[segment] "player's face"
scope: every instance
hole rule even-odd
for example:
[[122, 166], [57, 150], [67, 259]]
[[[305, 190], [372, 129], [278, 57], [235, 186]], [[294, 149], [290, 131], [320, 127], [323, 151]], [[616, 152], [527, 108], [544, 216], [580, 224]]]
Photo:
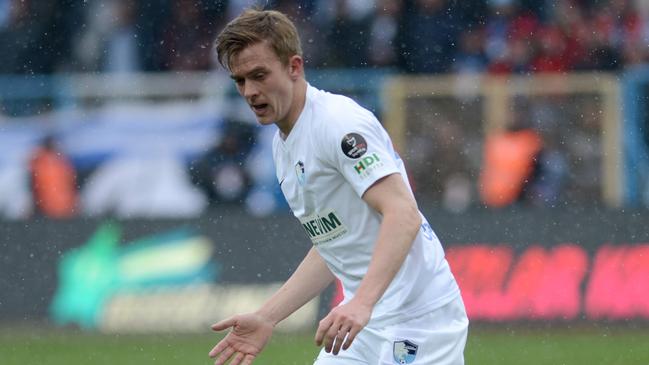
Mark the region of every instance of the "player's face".
[[262, 42], [247, 47], [234, 56], [230, 63], [231, 77], [235, 82], [239, 93], [243, 96], [261, 124], [265, 125], [275, 123], [280, 127], [293, 124], [299, 115], [294, 102], [295, 71], [291, 61], [288, 65], [284, 65], [266, 42]]

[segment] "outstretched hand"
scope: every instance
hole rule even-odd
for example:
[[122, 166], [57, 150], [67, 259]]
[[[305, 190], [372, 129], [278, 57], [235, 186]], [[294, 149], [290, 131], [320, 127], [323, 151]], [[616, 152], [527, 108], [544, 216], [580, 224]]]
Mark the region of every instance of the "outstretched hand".
[[209, 352], [209, 357], [216, 358], [215, 365], [223, 365], [231, 358], [230, 365], [250, 365], [266, 344], [272, 335], [274, 325], [259, 315], [254, 313], [249, 314], [237, 315], [217, 323], [211, 326], [212, 330], [219, 331], [232, 328], [230, 332]]
[[337, 355], [341, 348], [345, 350], [349, 348], [354, 340], [357, 334], [363, 329], [370, 319], [372, 308], [360, 304], [353, 300], [348, 303], [335, 308], [324, 318], [320, 322], [315, 338], [316, 343], [319, 347], [324, 343], [325, 352]]

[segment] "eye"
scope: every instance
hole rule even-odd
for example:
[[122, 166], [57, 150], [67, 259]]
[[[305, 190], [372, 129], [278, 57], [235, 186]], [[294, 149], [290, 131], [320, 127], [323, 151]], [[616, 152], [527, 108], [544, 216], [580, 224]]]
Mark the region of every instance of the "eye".
[[254, 74], [253, 79], [259, 81], [260, 81], [264, 79], [266, 75], [267, 74], [263, 72], [259, 72], [259, 73]]
[[238, 78], [234, 79], [236, 85], [239, 86], [243, 86], [245, 82], [245, 79], [243, 78]]

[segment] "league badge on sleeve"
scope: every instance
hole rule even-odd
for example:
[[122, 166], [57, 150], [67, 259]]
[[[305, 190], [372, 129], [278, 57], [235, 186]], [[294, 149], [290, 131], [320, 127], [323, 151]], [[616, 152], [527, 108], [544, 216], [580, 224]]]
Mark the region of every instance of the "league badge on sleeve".
[[349, 133], [344, 136], [341, 142], [341, 147], [344, 154], [349, 157], [353, 159], [357, 159], [364, 155], [367, 151], [368, 146], [366, 141], [360, 134], [356, 133]]
[[393, 345], [393, 358], [397, 364], [408, 364], [412, 363], [415, 359], [417, 354], [418, 345], [408, 340], [403, 340], [401, 341], [395, 341]]

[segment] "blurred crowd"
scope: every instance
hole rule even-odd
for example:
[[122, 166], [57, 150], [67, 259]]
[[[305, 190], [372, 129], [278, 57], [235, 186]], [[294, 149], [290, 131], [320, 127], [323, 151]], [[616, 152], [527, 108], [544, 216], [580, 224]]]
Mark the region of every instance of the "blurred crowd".
[[[307, 68], [376, 68], [405, 73], [520, 74], [598, 70], [618, 72], [649, 61], [649, 0], [222, 0], [0, 0], [0, 74], [44, 74], [74, 72], [172, 72], [216, 69], [212, 42], [218, 30], [245, 8], [256, 5], [283, 11], [294, 20], [301, 34]], [[461, 107], [440, 98], [434, 107], [416, 104], [425, 100], [413, 101], [413, 110], [436, 110], [434, 118], [425, 112], [413, 113], [407, 155], [418, 193], [429, 193], [449, 210], [460, 212], [475, 202], [496, 208], [521, 204], [554, 207], [566, 202], [567, 194], [585, 202], [601, 195], [601, 106], [597, 96], [587, 100], [555, 96], [513, 107], [514, 118], [502, 133], [484, 136], [475, 127], [480, 111], [471, 109], [472, 101], [463, 99]], [[92, 171], [77, 170], [53, 138], [45, 138], [27, 159], [27, 173], [0, 174], [0, 188], [29, 186], [29, 194], [21, 204], [17, 194], [6, 194], [4, 212], [9, 217], [24, 217], [31, 214], [62, 218], [80, 215], [116, 214], [126, 216], [172, 214], [199, 214], [207, 205], [246, 204], [257, 215], [269, 214], [282, 203], [268, 156], [251, 150], [254, 146], [267, 148], [273, 130], [260, 131], [241, 121], [231, 120], [223, 124], [223, 135], [194, 159], [181, 164], [110, 160]], [[155, 181], [167, 184], [155, 189], [145, 165], [161, 175]]]
[[617, 70], [646, 61], [649, 57], [649, 2], [641, 0], [268, 0], [52, 0], [0, 0], [0, 73], [109, 72], [209, 70], [215, 67], [212, 42], [215, 35], [225, 23], [247, 7], [256, 5], [280, 10], [290, 15], [300, 29], [308, 67], [390, 67], [410, 73], [435, 73], [468, 71], [498, 73], [562, 72], [573, 70]]
[[264, 216], [284, 207], [269, 150], [274, 131], [240, 119], [228, 119], [192, 103], [161, 106], [156, 110], [147, 105], [109, 106], [73, 123], [67, 123], [66, 128], [51, 128], [46, 133], [37, 125], [24, 121], [23, 129], [13, 129], [13, 139], [23, 140], [11, 146], [12, 132], [0, 127], [0, 146], [9, 156], [0, 155], [0, 218], [19, 219], [34, 217], [64, 218], [101, 216], [165, 218], [196, 217], [211, 207], [242, 206], [252, 215]]

